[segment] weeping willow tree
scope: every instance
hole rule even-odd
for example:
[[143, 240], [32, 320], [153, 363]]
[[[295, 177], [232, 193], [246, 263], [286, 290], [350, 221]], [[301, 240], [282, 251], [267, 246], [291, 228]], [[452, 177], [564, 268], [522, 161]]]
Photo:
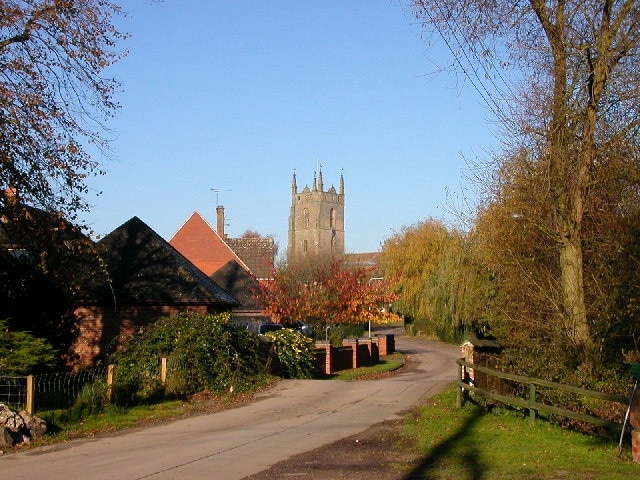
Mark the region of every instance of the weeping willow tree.
[[489, 315], [487, 298], [493, 295], [488, 270], [477, 263], [467, 236], [458, 231], [448, 229], [442, 222], [432, 219], [428, 219], [423, 222], [405, 228], [384, 242], [381, 254], [381, 265], [385, 275], [397, 279], [396, 289], [399, 297], [394, 304], [394, 310], [414, 322], [417, 329], [445, 340], [459, 340], [468, 329], [485, 323]]

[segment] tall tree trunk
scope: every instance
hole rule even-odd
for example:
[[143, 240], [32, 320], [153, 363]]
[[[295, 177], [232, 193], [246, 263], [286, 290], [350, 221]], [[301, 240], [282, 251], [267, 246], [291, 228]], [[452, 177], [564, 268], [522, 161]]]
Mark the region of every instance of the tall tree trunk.
[[589, 170], [588, 166], [592, 156], [583, 149], [581, 145], [576, 145], [575, 122], [568, 108], [570, 94], [567, 87], [568, 57], [567, 45], [565, 37], [565, 20], [564, 2], [559, 2], [552, 19], [544, 1], [532, 0], [531, 3], [546, 34], [553, 57], [553, 92], [550, 128], [548, 135], [549, 184], [553, 200], [555, 228], [559, 251], [560, 284], [563, 311], [559, 312], [564, 324], [564, 329], [576, 347], [583, 362], [588, 362], [594, 349], [587, 318], [584, 294], [582, 236], [583, 198]]
[[[530, 0], [545, 31], [553, 54], [554, 80], [551, 126], [549, 135], [550, 169], [550, 186], [554, 199], [556, 230], [559, 246], [560, 281], [567, 332], [578, 349], [584, 363], [593, 365], [596, 361], [596, 347], [590, 332], [585, 301], [583, 273], [582, 224], [585, 197], [590, 178], [590, 172], [597, 156], [597, 146], [595, 138], [600, 103], [608, 77], [609, 70], [618, 59], [612, 59], [611, 48], [613, 32], [620, 26], [611, 20], [612, 0], [606, 0], [602, 5], [599, 30], [594, 45], [587, 46], [584, 51], [587, 79], [585, 83], [585, 104], [583, 110], [569, 114], [569, 93], [567, 89], [567, 62], [569, 45], [564, 38], [564, 2], [559, 2], [554, 19], [550, 17], [544, 1]], [[581, 125], [581, 132], [574, 132], [570, 125]], [[629, 11], [633, 2], [627, 2], [622, 13]], [[619, 15], [618, 22], [625, 16]]]
[[588, 361], [593, 352], [593, 343], [589, 328], [584, 298], [583, 263], [581, 239], [576, 222], [572, 221], [572, 225], [568, 230], [573, 231], [561, 238], [559, 255], [560, 281], [563, 299], [563, 304], [565, 311], [567, 332], [581, 355], [583, 361]]

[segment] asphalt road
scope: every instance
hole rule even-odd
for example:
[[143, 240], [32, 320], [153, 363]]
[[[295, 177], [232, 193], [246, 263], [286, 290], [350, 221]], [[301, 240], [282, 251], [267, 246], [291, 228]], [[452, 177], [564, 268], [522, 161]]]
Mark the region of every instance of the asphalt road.
[[0, 456], [0, 473], [3, 478], [15, 480], [26, 479], [66, 480], [70, 478], [134, 480], [141, 479], [161, 480], [176, 479], [238, 479], [261, 472], [277, 462], [363, 431], [374, 424], [397, 417], [446, 386], [456, 378], [458, 349], [452, 346], [403, 337], [396, 337], [396, 349], [409, 355], [408, 366], [390, 377], [374, 380], [348, 382], [325, 380], [283, 380], [275, 387], [259, 395], [256, 400], [245, 406], [208, 415], [195, 416], [118, 435], [70, 442], [66, 444], [39, 448], [15, 454]]

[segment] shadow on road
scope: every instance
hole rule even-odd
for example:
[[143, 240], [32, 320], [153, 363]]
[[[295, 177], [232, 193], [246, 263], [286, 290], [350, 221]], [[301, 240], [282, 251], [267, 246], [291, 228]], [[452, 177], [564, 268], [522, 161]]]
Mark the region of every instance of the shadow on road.
[[443, 462], [449, 463], [452, 461], [462, 464], [467, 473], [457, 477], [460, 480], [480, 480], [484, 478], [484, 469], [479, 454], [472, 437], [472, 432], [474, 424], [482, 417], [483, 413], [479, 408], [475, 414], [468, 419], [458, 430], [439, 444], [433, 447], [427, 456], [418, 463], [408, 474], [403, 477], [403, 480], [421, 480], [432, 478], [431, 473], [435, 473]]

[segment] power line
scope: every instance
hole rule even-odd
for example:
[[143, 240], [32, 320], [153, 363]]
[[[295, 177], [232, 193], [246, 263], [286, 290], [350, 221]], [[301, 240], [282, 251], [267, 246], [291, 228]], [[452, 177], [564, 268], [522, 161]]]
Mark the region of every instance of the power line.
[[[487, 67], [487, 63], [484, 59], [489, 50], [480, 38], [477, 42], [482, 50], [481, 54], [474, 46], [474, 42], [467, 42], [464, 33], [455, 20], [451, 11], [446, 4], [434, 1], [435, 6], [447, 25], [447, 31], [444, 31], [440, 24], [435, 20], [429, 8], [425, 7], [423, 10], [430, 22], [435, 28], [449, 50], [465, 76], [490, 110], [496, 117], [500, 118], [500, 104], [495, 97], [500, 96], [504, 100], [501, 89], [494, 80], [494, 75]], [[493, 70], [512, 96], [513, 94], [508, 81], [501, 75], [497, 68]], [[494, 92], [490, 91], [483, 81], [476, 66], [480, 67], [484, 72], [484, 76], [492, 85]], [[454, 48], [449, 38], [454, 39], [458, 49]], [[476, 60], [472, 60], [467, 52]], [[464, 59], [457, 53], [461, 52]], [[464, 39], [465, 47], [461, 38]]]

